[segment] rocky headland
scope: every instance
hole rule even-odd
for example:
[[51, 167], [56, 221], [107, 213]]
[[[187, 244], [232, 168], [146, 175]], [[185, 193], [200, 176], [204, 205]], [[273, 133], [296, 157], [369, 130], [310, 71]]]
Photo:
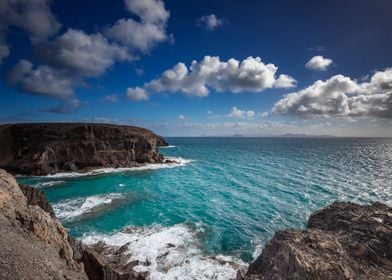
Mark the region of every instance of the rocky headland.
[[[392, 279], [392, 208], [380, 203], [364, 206], [351, 203], [333, 203], [332, 205], [311, 215], [306, 230], [286, 230], [277, 232], [265, 246], [261, 255], [250, 265], [246, 274], [238, 271], [237, 279], [381, 279]], [[87, 245], [69, 237], [67, 231], [58, 220], [44, 193], [32, 187], [17, 184], [14, 177], [0, 168], [0, 279], [99, 279], [114, 280], [141, 279], [148, 278], [148, 273], [139, 273], [133, 269], [139, 263], [130, 261], [122, 255], [125, 247], [109, 247], [104, 244]], [[132, 167], [147, 163], [173, 163], [162, 158], [157, 147], [168, 145], [163, 138], [146, 129], [136, 127], [101, 124], [15, 124], [0, 126], [0, 167], [14, 174], [43, 175], [60, 172], [81, 172], [96, 168], [117, 167]]]
[[107, 124], [69, 123], [38, 123], [36, 124], [9, 124], [0, 126], [0, 167], [14, 174], [29, 175], [45, 175], [54, 173], [75, 171], [82, 172], [90, 168], [123, 167], [132, 167], [146, 163], [158, 163], [163, 162], [163, 156], [159, 154], [158, 146], [167, 146], [165, 139], [146, 129], [138, 127]]
[[[364, 206], [351, 203], [334, 203], [310, 216], [306, 230], [286, 230], [278, 232], [266, 245], [261, 255], [250, 265], [246, 275], [236, 274], [238, 279], [392, 279], [392, 208], [380, 203]], [[18, 185], [13, 176], [5, 171], [0, 169], [0, 279], [101, 279], [112, 280], [145, 279], [148, 275], [138, 273], [132, 269], [137, 264], [122, 258], [122, 248], [114, 248], [109, 259], [106, 250], [104, 255], [100, 254], [101, 244], [89, 247], [77, 240], [69, 238], [67, 231], [56, 218], [52, 208], [41, 191], [28, 186]]]

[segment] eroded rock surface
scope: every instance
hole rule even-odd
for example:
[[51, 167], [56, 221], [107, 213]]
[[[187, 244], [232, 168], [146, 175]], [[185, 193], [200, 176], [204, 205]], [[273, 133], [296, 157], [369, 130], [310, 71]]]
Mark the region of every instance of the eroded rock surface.
[[139, 262], [130, 262], [121, 252], [127, 248], [118, 248], [105, 246], [105, 243], [100, 243], [90, 246], [85, 245], [80, 240], [72, 239], [72, 245], [76, 254], [76, 260], [84, 264], [85, 270], [87, 275], [90, 280], [140, 280], [147, 279], [147, 273], [138, 273], [133, 269]]
[[12, 124], [0, 126], [0, 167], [14, 174], [37, 175], [44, 175], [58, 172], [83, 170], [87, 168], [108, 167], [131, 167], [143, 163], [154, 163], [163, 161], [163, 157], [159, 154], [158, 147], [167, 145], [166, 141], [161, 137], [146, 129], [137, 127], [106, 124], [49, 123], [43, 124]]
[[68, 240], [67, 230], [63, 227], [59, 221], [51, 216], [49, 205], [42, 193], [37, 193], [33, 194], [34, 189], [26, 189], [22, 187], [29, 195], [26, 197], [12, 175], [0, 169], [0, 279], [30, 279], [34, 280], [39, 279], [87, 279], [83, 266], [74, 261], [73, 255], [73, 251]]
[[50, 214], [51, 217], [56, 218], [54, 211], [51, 205], [48, 201], [44, 193], [41, 191], [35, 188], [25, 185], [19, 184], [19, 186], [21, 190], [27, 199], [27, 204], [30, 205], [37, 205], [42, 209]]
[[380, 203], [364, 206], [351, 203], [333, 203], [332, 205], [313, 214], [309, 219], [307, 229], [302, 231], [288, 230], [277, 232], [274, 236], [266, 245], [262, 253], [255, 262], [250, 265], [247, 274], [248, 279], [329, 279], [333, 280], [346, 279], [392, 279], [392, 208]]

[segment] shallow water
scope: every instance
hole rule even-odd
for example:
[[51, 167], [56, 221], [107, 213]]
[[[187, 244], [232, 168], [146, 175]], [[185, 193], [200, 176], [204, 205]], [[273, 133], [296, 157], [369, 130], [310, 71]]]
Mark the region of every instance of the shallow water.
[[[260, 252], [260, 248], [279, 229], [304, 227], [311, 212], [336, 200], [363, 203], [379, 201], [392, 205], [392, 139], [353, 139], [347, 138], [325, 139], [283, 138], [169, 138], [170, 147], [161, 149], [162, 154], [182, 158], [181, 164], [168, 166], [153, 165], [136, 169], [106, 170], [80, 177], [76, 174], [29, 178], [24, 176], [17, 179], [21, 182], [31, 184], [45, 191], [58, 216], [71, 231], [72, 235], [83, 238], [90, 243], [100, 237], [112, 245], [128, 244], [130, 258], [148, 259], [152, 264], [148, 267], [140, 267], [141, 271], [150, 271], [152, 279], [186, 277], [227, 279], [235, 276], [235, 270]], [[217, 261], [212, 257], [217, 256], [231, 260], [226, 263]], [[118, 231], [130, 226], [134, 229], [125, 234]], [[162, 246], [169, 243], [175, 246]]]

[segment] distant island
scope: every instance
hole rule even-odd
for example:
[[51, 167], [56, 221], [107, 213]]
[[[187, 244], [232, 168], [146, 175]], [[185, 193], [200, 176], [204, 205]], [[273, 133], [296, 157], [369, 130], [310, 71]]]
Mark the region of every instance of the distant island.
[[283, 134], [275, 136], [276, 137], [284, 137], [301, 138], [332, 138], [337, 137], [339, 136], [329, 135], [321, 135], [305, 134], [301, 134], [285, 133], [287, 134]]
[[201, 135], [197, 137], [203, 137], [210, 138], [214, 137], [221, 138], [275, 138], [273, 137], [280, 138], [336, 138], [340, 136], [330, 135], [326, 135], [308, 134], [304, 134], [284, 133], [286, 134], [270, 135], [257, 135], [259, 136], [252, 135], [252, 136], [240, 134], [224, 135]]
[[[364, 206], [352, 203], [334, 203], [328, 207], [316, 212], [310, 216], [306, 229], [278, 231], [266, 245], [262, 253], [255, 261], [251, 262], [247, 271], [241, 269], [237, 271], [236, 279], [379, 279], [389, 279], [392, 274], [392, 239], [392, 208], [380, 203]], [[0, 273], [7, 279], [86, 279], [104, 279], [119, 280], [148, 278], [148, 273], [135, 270], [139, 262], [130, 262], [121, 258], [123, 247], [110, 247], [110, 255], [104, 254], [100, 243], [91, 246], [69, 237], [67, 231], [57, 218], [44, 193], [36, 188], [18, 184], [12, 175], [0, 169], [0, 247]], [[166, 140], [146, 129], [138, 127], [81, 123], [77, 124], [21, 124], [0, 126], [1, 167], [9, 171], [31, 175], [78, 170], [99, 166], [134, 166], [145, 163], [165, 163], [163, 156], [159, 154], [158, 147], [167, 145]], [[284, 137], [300, 137], [297, 135], [289, 134]], [[176, 245], [168, 243], [168, 247]]]

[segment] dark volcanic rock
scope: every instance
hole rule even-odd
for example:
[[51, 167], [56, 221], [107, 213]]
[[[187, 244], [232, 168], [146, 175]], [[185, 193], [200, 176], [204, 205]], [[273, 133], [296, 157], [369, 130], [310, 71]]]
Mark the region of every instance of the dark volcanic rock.
[[382, 279], [392, 279], [392, 208], [380, 203], [367, 206], [362, 206], [351, 203], [335, 203], [330, 206], [315, 213], [309, 219], [307, 229], [302, 231], [287, 230], [278, 232], [266, 245], [262, 253], [257, 260], [250, 265], [247, 274], [248, 279]]
[[0, 280], [16, 279], [30, 279], [34, 280], [45, 279], [73, 279], [78, 280], [87, 278], [82, 266], [75, 261], [73, 257], [73, 251], [69, 242], [67, 231], [58, 220], [54, 218], [42, 208], [47, 208], [46, 202], [39, 193], [35, 194], [30, 190], [26, 191], [30, 197], [26, 197], [16, 182], [13, 176], [0, 169]]
[[35, 188], [25, 185], [19, 184], [19, 186], [22, 192], [23, 192], [27, 199], [27, 204], [30, 205], [37, 205], [42, 209], [47, 212], [52, 216], [50, 217], [56, 218], [54, 211], [52, 207], [49, 203], [44, 193], [41, 191]]
[[72, 246], [76, 255], [76, 260], [84, 264], [84, 267], [87, 275], [90, 280], [145, 280], [147, 275], [144, 273], [138, 273], [132, 269], [139, 263], [129, 262], [122, 254], [122, 247], [121, 249], [106, 246], [102, 242], [91, 246], [84, 245], [80, 240], [72, 239]]
[[91, 167], [131, 167], [141, 163], [149, 163], [162, 162], [163, 158], [159, 153], [158, 147], [167, 145], [166, 141], [161, 137], [146, 129], [137, 127], [105, 124], [49, 123], [51, 124], [13, 124], [0, 126], [0, 167], [12, 173], [31, 175], [44, 175], [57, 172], [82, 170]]

